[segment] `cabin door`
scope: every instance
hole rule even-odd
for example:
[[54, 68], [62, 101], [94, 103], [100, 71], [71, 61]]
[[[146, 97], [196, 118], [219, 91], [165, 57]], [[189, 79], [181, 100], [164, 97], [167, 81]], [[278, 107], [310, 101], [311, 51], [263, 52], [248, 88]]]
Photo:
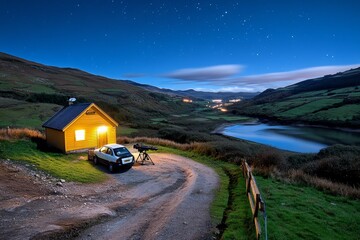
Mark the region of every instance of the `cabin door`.
[[108, 144], [107, 130], [106, 130], [99, 128], [98, 131], [98, 147], [102, 147], [104, 145]]

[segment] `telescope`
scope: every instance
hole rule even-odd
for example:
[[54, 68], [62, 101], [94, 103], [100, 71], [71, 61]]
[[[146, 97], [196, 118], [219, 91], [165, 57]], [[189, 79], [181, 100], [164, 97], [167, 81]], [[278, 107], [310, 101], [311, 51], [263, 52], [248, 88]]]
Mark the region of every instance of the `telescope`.
[[141, 144], [136, 143], [133, 147], [133, 148], [138, 150], [140, 152], [144, 152], [150, 150], [157, 150], [159, 149], [153, 146], [148, 146]]
[[148, 161], [152, 163], [152, 165], [155, 165], [151, 158], [147, 152], [149, 150], [157, 150], [159, 149], [153, 146], [148, 146], [141, 144], [136, 143], [137, 144], [133, 145], [133, 148], [138, 150], [139, 151], [139, 155], [136, 160], [136, 162], [141, 162], [141, 165], [145, 165], [145, 162]]

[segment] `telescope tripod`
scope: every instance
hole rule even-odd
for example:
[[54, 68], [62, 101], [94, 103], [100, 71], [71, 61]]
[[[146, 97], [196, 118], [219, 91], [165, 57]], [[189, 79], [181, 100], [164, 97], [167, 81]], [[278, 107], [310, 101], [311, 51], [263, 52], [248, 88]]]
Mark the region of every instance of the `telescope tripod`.
[[153, 164], [151, 165], [155, 165], [150, 156], [146, 151], [141, 151], [143, 152], [139, 152], [139, 154], [136, 160], [136, 162], [141, 162], [141, 165], [145, 165], [145, 161], [149, 161]]

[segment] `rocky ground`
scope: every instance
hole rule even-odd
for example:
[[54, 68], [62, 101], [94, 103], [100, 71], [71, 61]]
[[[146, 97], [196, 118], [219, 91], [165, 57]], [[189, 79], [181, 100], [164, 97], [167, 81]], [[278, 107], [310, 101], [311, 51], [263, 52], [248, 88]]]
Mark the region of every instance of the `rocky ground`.
[[[155, 153], [150, 155], [156, 165], [135, 165], [129, 170], [109, 175], [109, 180], [103, 183], [95, 184], [83, 184], [68, 182], [50, 176], [32, 169], [32, 166], [20, 165], [8, 160], [0, 160], [0, 239], [167, 239], [211, 239], [213, 235], [213, 228], [210, 217], [209, 209], [215, 190], [218, 185], [218, 177], [212, 169], [183, 157], [169, 154]], [[106, 172], [106, 167], [98, 167]]]

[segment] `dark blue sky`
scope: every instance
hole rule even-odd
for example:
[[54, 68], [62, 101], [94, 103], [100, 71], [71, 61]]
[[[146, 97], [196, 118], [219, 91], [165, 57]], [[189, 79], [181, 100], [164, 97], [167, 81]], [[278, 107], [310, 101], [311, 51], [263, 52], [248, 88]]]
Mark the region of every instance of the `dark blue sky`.
[[161, 87], [176, 89], [185, 89], [189, 88], [215, 90], [248, 91], [263, 90], [269, 87], [281, 87], [308, 78], [336, 72], [360, 65], [360, 1], [354, 0], [269, 0], [241, 1], [229, 0], [187, 1], [101, 0], [31, 0], [0, 0], [0, 51], [48, 65], [77, 68], [96, 74], [118, 79], [128, 79]]

